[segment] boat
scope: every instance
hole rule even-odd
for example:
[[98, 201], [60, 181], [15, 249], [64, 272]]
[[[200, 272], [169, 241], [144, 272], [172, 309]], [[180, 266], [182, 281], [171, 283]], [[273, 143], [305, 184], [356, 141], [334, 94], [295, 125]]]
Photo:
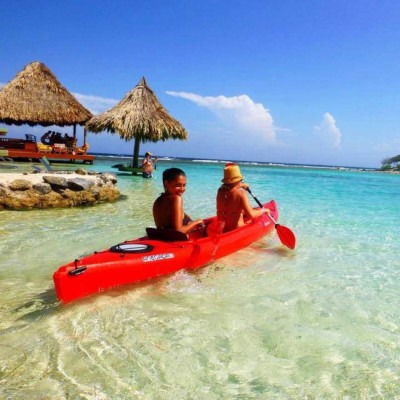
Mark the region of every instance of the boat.
[[75, 162], [80, 161], [83, 163], [93, 164], [95, 156], [87, 154], [87, 145], [80, 147], [76, 147], [76, 141], [72, 141], [71, 144], [63, 138], [58, 139], [59, 143], [53, 142], [37, 141], [36, 136], [29, 134], [25, 134], [25, 139], [16, 138], [0, 137], [0, 156], [4, 156], [14, 160], [22, 161], [39, 160], [44, 156], [45, 156], [52, 161], [65, 162]]
[[229, 232], [223, 233], [215, 216], [203, 220], [204, 228], [196, 230], [187, 235], [175, 230], [159, 230], [155, 228], [146, 228], [147, 236], [117, 244], [108, 249], [88, 255], [59, 267], [53, 276], [55, 291], [58, 299], [64, 304], [119, 286], [136, 283], [171, 274], [181, 269], [194, 270], [246, 247], [265, 236], [272, 231], [278, 218], [278, 212], [276, 202], [272, 200], [262, 206], [270, 210], [271, 218], [265, 214], [253, 220], [249, 220], [245, 225]]

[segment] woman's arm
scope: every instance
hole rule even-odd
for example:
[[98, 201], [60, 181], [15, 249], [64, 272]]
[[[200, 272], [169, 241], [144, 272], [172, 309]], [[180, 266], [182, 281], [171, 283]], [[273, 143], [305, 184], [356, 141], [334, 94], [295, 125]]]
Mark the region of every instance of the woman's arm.
[[183, 207], [183, 200], [181, 196], [173, 196], [172, 203], [172, 217], [171, 226], [175, 229], [185, 234], [191, 231], [195, 227], [203, 223], [202, 219], [197, 219], [194, 221], [190, 221], [188, 225], [183, 225], [184, 214]]
[[201, 219], [196, 219], [195, 221], [191, 221], [188, 225], [183, 226], [179, 229], [178, 230], [186, 234], [188, 233], [196, 227], [201, 225], [203, 224], [203, 220]]
[[251, 205], [246, 192], [244, 190], [240, 190], [240, 196], [241, 196], [244, 213], [247, 216], [253, 219], [259, 217], [265, 213], [267, 212], [265, 208], [255, 210]]

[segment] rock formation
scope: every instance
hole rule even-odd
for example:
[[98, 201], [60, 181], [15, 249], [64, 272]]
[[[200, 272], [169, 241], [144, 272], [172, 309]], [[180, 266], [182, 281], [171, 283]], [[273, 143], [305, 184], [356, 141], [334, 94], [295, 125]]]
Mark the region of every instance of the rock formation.
[[20, 210], [68, 207], [79, 206], [89, 206], [103, 202], [114, 201], [120, 197], [120, 193], [116, 185], [117, 181], [116, 177], [112, 174], [108, 173], [97, 173], [90, 171], [87, 174], [84, 169], [79, 169], [74, 172], [51, 172], [27, 174], [0, 174], [0, 209]]

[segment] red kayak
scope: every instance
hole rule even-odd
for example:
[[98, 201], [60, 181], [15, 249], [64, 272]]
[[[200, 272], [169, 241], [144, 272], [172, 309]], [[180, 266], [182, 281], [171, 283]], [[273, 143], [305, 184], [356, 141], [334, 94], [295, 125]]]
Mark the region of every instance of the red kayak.
[[[59, 300], [65, 303], [119, 286], [143, 281], [157, 277], [170, 274], [182, 269], [194, 269], [204, 266], [210, 262], [235, 252], [249, 245], [272, 231], [275, 225], [266, 214], [233, 231], [221, 233], [215, 216], [204, 220], [204, 225], [210, 229], [197, 230], [186, 235], [176, 231], [158, 230], [154, 228], [147, 228], [147, 236], [117, 244], [109, 249], [91, 254], [60, 267], [53, 275], [56, 293]], [[278, 218], [277, 204], [273, 200], [263, 205], [270, 210], [270, 214], [276, 222]]]

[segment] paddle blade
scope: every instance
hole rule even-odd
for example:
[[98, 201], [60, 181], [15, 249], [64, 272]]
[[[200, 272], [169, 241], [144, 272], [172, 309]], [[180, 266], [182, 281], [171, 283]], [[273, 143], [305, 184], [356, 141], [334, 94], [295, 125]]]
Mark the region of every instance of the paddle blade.
[[277, 233], [282, 243], [286, 246], [291, 249], [294, 249], [296, 244], [296, 238], [293, 232], [288, 228], [279, 224], [276, 224], [275, 227]]

